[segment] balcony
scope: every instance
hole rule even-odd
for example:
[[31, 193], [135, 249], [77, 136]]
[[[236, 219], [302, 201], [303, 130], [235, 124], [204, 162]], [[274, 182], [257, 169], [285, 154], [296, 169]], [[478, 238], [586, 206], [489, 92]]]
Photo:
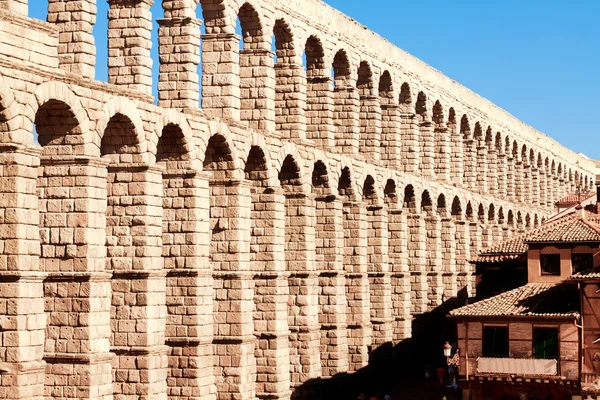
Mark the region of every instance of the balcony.
[[476, 359], [476, 375], [483, 375], [495, 374], [506, 375], [529, 376], [547, 376], [549, 377], [558, 375], [558, 362], [554, 359], [536, 359], [514, 358], [498, 358], [480, 357]]

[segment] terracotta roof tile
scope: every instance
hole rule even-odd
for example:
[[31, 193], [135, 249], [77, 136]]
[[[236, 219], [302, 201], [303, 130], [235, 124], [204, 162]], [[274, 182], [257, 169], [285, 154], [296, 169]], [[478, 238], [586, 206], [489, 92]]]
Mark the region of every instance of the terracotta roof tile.
[[580, 202], [582, 202], [591, 198], [595, 196], [597, 194], [594, 192], [587, 192], [583, 193], [572, 193], [564, 196], [558, 200], [555, 204], [576, 204]]
[[600, 267], [596, 267], [586, 271], [582, 271], [577, 273], [573, 275], [568, 279], [572, 280], [579, 280], [596, 279], [600, 279]]
[[481, 317], [492, 316], [520, 316], [579, 317], [579, 293], [576, 285], [561, 283], [531, 283], [518, 288], [501, 294], [454, 310], [450, 312], [450, 316], [477, 316]]

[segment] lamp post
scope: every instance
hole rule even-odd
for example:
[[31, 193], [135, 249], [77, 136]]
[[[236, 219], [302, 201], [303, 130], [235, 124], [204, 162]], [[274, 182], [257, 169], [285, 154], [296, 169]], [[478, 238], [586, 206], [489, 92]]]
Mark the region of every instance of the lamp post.
[[451, 357], [452, 346], [450, 345], [448, 341], [446, 341], [443, 347], [443, 351], [444, 355], [447, 359]]

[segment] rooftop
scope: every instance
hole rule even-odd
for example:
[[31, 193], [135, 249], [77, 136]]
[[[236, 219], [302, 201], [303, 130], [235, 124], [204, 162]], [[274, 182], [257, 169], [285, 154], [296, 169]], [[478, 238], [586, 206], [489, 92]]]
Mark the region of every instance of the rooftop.
[[457, 317], [461, 316], [480, 317], [495, 316], [556, 317], [560, 318], [567, 317], [579, 318], [579, 294], [577, 286], [573, 284], [563, 283], [531, 283], [512, 290], [451, 311], [449, 315]]

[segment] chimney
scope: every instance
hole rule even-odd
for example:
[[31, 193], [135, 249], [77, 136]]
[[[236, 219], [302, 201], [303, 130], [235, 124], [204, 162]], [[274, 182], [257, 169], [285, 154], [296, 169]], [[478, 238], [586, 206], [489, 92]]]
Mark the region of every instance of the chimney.
[[579, 203], [575, 208], [575, 215], [580, 218], [583, 219], [585, 219], [585, 210], [581, 203]]

